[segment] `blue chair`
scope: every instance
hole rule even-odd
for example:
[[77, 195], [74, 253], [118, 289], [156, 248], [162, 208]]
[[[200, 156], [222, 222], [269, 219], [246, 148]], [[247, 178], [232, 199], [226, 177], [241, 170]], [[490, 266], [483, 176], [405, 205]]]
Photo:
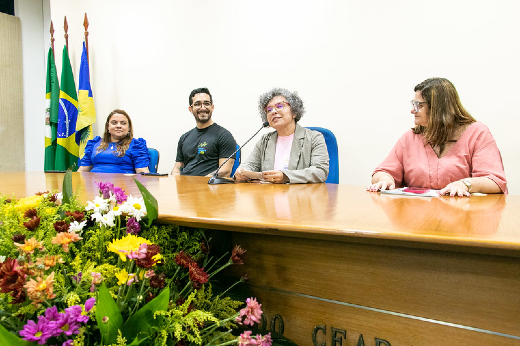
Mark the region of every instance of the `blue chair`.
[[[241, 162], [241, 150], [240, 150], [235, 153], [236, 157], [233, 165], [231, 175], [229, 176], [233, 177], [236, 170], [239, 166]], [[236, 146], [236, 147], [238, 151], [239, 146], [238, 143]]]
[[148, 148], [148, 152], [150, 160], [149, 169], [150, 173], [157, 173], [160, 155], [158, 151], [159, 150], [157, 150], [153, 148]]
[[306, 127], [311, 130], [317, 131], [323, 134], [326, 144], [329, 156], [329, 173], [327, 178], [326, 183], [332, 183], [339, 184], [339, 162], [338, 147], [336, 138], [334, 134], [330, 130], [320, 127]]

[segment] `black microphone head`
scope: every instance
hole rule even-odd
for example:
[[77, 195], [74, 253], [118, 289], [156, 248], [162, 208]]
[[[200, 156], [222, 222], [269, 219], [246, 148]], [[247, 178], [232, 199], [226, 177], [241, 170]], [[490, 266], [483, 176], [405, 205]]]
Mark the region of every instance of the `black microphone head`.
[[266, 120], [263, 124], [263, 127], [268, 127], [269, 126], [269, 122], [267, 121]]

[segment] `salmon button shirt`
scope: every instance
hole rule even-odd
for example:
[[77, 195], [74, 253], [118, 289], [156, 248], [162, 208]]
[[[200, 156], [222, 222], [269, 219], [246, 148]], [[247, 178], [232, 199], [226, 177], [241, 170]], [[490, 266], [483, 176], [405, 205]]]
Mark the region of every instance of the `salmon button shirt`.
[[468, 127], [454, 145], [439, 159], [430, 145], [426, 145], [423, 135], [413, 133], [411, 129], [400, 138], [385, 160], [376, 168], [373, 174], [381, 171], [390, 174], [394, 179], [397, 187], [425, 187], [433, 189], [441, 189], [450, 183], [467, 177], [486, 177], [492, 180], [499, 186], [503, 193], [508, 193], [504, 169], [500, 152], [492, 135], [488, 128], [482, 122], [475, 122]]

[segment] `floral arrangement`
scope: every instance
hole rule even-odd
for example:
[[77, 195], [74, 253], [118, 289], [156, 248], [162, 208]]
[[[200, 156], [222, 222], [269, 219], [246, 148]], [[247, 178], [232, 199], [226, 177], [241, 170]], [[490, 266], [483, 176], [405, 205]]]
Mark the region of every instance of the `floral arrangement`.
[[43, 193], [16, 200], [0, 195], [0, 345], [146, 345], [256, 345], [263, 346], [289, 344], [286, 339], [273, 336], [266, 331], [246, 330], [246, 326], [253, 326], [261, 321], [261, 305], [253, 298], [248, 298], [244, 303], [229, 296], [230, 289], [246, 280], [246, 276], [233, 283], [229, 289], [217, 293], [209, 280], [215, 280], [224, 268], [243, 263], [246, 251], [236, 245], [231, 253], [213, 256], [210, 250], [211, 239], [207, 239], [204, 230], [177, 227], [173, 225], [159, 225], [152, 223], [158, 216], [156, 199], [136, 180], [142, 197], [127, 196], [123, 190], [110, 183], [98, 183], [100, 195], [83, 206], [72, 193], [71, 173], [66, 172], [62, 193]]

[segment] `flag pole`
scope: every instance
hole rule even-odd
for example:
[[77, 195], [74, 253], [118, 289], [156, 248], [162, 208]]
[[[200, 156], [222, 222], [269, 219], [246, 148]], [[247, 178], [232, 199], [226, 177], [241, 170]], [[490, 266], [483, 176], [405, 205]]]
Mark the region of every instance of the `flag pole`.
[[53, 23], [51, 19], [50, 29], [51, 41], [51, 46], [53, 54], [54, 59], [55, 58], [54, 51], [54, 44], [55, 38], [53, 37], [54, 31], [55, 31], [53, 27]]
[[68, 25], [67, 20], [65, 15], [64, 20], [64, 27], [65, 35], [64, 35], [66, 43], [67, 51], [68, 53]]
[[86, 46], [87, 60], [88, 64], [90, 65], [89, 59], [89, 55], [88, 38], [89, 33], [88, 30], [89, 24], [87, 16], [87, 13], [85, 13], [83, 25], [85, 29], [85, 31], [84, 33]]

